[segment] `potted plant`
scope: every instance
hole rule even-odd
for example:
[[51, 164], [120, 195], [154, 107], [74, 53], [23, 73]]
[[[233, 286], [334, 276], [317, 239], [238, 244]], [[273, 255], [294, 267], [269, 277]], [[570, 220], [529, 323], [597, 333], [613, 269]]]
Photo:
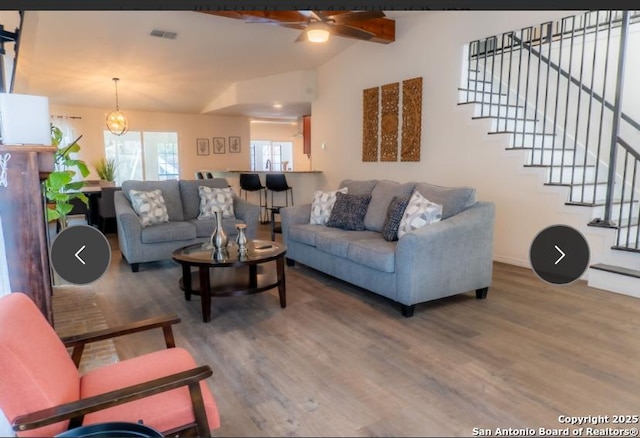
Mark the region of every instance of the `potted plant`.
[[71, 157], [71, 154], [80, 151], [80, 146], [78, 142], [82, 136], [66, 146], [62, 146], [63, 134], [59, 128], [52, 124], [51, 126], [52, 140], [52, 145], [56, 146], [57, 150], [54, 155], [55, 169], [44, 182], [45, 194], [47, 200], [49, 204], [47, 210], [47, 221], [58, 220], [61, 228], [66, 228], [67, 224], [67, 217], [73, 208], [72, 199], [76, 198], [88, 205], [88, 198], [80, 190], [84, 185], [84, 181], [72, 181], [78, 170], [84, 178], [88, 176], [90, 172], [85, 162]]
[[99, 177], [102, 181], [109, 182], [114, 182], [115, 180], [117, 166], [117, 162], [112, 158], [107, 159], [103, 158], [98, 162], [94, 166]]

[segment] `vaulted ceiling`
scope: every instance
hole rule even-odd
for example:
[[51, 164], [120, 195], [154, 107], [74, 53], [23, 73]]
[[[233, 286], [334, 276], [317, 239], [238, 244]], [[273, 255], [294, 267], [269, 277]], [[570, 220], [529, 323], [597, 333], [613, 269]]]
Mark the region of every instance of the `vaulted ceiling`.
[[[119, 77], [118, 92], [121, 109], [170, 112], [201, 113], [235, 83], [291, 72], [313, 70], [353, 44], [365, 44], [349, 38], [332, 37], [327, 44], [295, 43], [300, 30], [266, 24], [249, 24], [237, 19], [188, 11], [26, 11], [23, 23], [15, 92], [48, 96], [52, 104], [105, 108], [115, 105], [113, 77]], [[280, 109], [273, 109], [270, 102], [259, 102], [259, 114], [274, 117], [295, 117], [305, 112], [305, 102], [288, 102]], [[237, 107], [236, 113], [251, 116], [258, 110], [251, 105]], [[173, 32], [175, 39], [168, 38]]]

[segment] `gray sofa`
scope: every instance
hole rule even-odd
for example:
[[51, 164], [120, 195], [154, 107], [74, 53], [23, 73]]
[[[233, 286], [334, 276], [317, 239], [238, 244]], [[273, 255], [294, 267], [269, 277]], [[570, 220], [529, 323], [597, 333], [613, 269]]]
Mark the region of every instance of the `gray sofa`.
[[[311, 204], [281, 209], [283, 239], [287, 246], [287, 261], [290, 267], [298, 262], [386, 297], [400, 304], [403, 316], [409, 317], [413, 315], [416, 304], [474, 290], [478, 299], [486, 298], [492, 277], [492, 260], [495, 205], [488, 202], [476, 202], [475, 189], [466, 187], [449, 188], [423, 183], [400, 183], [389, 181], [359, 181], [345, 180], [339, 187], [347, 187], [350, 194], [371, 193], [371, 198], [364, 221], [365, 231], [351, 231], [319, 225], [310, 224]], [[432, 202], [443, 205], [442, 220], [407, 233], [397, 241], [386, 241], [380, 233], [386, 216], [387, 208], [393, 196], [411, 194], [415, 188]]]
[[[195, 243], [208, 241], [212, 233], [215, 219], [198, 220], [200, 201], [198, 187], [203, 186], [222, 188], [228, 187], [228, 182], [223, 177], [203, 180], [128, 181], [122, 182], [122, 191], [114, 193], [117, 228], [120, 249], [125, 259], [131, 266], [133, 273], [139, 270], [139, 263], [157, 261], [170, 259], [174, 250]], [[144, 191], [160, 189], [166, 204], [170, 222], [142, 227], [138, 216], [132, 207], [129, 195], [131, 189]], [[260, 207], [245, 201], [234, 194], [234, 205], [235, 219], [227, 218], [222, 221], [223, 228], [231, 240], [237, 235], [236, 224], [243, 223], [247, 225], [246, 232], [247, 238], [255, 238], [257, 231]]]

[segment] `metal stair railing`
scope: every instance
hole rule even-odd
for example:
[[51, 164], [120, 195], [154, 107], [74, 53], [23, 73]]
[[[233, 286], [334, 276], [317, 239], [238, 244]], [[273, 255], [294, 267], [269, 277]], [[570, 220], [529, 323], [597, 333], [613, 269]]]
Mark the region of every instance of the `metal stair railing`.
[[[488, 117], [495, 120], [493, 133], [511, 133], [511, 148], [529, 150], [528, 166], [549, 168], [548, 184], [570, 186], [569, 203], [581, 205], [597, 205], [604, 201], [604, 218], [594, 220], [591, 225], [621, 228], [628, 227], [624, 242], [620, 241], [622, 233], [618, 233], [616, 247], [638, 247], [640, 219], [635, 227], [636, 239], [630, 239], [632, 224], [639, 213], [633, 213], [640, 200], [636, 170], [640, 156], [620, 135], [621, 124], [640, 134], [640, 123], [622, 111], [623, 85], [630, 25], [640, 21], [640, 11], [593, 11], [520, 29], [472, 41], [468, 45], [466, 89], [464, 99], [478, 104], [480, 117]], [[615, 101], [607, 101], [607, 88], [615, 85]], [[608, 60], [614, 54], [617, 42], [617, 66]], [[618, 210], [614, 221], [614, 207]]]

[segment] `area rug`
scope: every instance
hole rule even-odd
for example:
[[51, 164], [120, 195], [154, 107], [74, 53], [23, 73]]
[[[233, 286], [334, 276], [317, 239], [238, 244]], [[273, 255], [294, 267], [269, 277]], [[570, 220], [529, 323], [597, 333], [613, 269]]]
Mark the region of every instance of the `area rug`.
[[[54, 327], [59, 336], [64, 337], [107, 328], [106, 320], [97, 302], [95, 294], [85, 288], [70, 286], [54, 287], [52, 303], [54, 322]], [[117, 362], [119, 359], [113, 340], [106, 340], [88, 344], [84, 349], [79, 369], [82, 374], [94, 368]]]

